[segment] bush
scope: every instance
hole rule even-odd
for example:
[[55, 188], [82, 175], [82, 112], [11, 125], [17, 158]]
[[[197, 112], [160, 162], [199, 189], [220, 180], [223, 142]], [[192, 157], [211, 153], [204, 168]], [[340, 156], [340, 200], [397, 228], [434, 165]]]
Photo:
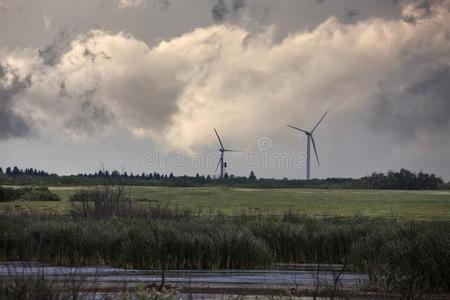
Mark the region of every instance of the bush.
[[16, 189], [12, 188], [0, 187], [0, 202], [7, 202], [14, 201], [18, 199], [24, 195], [27, 190], [23, 189]]
[[125, 195], [125, 191], [123, 187], [116, 187], [109, 185], [105, 185], [94, 189], [80, 191], [74, 194], [71, 198], [72, 206], [71, 213], [73, 217], [80, 218], [108, 218], [119, 215], [133, 208], [131, 204], [130, 198]]
[[33, 188], [29, 187], [19, 188], [10, 188], [0, 187], [0, 202], [7, 202], [19, 200], [32, 201], [60, 201], [59, 196], [53, 193], [46, 187], [37, 187]]
[[82, 190], [74, 194], [70, 199], [72, 205], [71, 214], [75, 219], [92, 218], [102, 218], [102, 219], [114, 217], [130, 217], [149, 218], [172, 219], [189, 218], [193, 215], [189, 209], [158, 205], [146, 207], [138, 205], [137, 201], [131, 201], [130, 197], [127, 196], [123, 187], [115, 187], [108, 185], [104, 186], [87, 190]]
[[20, 198], [21, 200], [30, 201], [59, 201], [61, 200], [59, 196], [52, 192], [46, 187], [36, 187], [38, 188], [34, 188], [27, 192], [23, 194]]

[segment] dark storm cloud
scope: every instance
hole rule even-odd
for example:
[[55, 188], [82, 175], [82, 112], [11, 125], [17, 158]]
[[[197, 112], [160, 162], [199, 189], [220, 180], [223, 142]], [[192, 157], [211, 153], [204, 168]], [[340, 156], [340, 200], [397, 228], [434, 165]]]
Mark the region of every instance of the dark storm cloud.
[[82, 53], [84, 57], [88, 59], [94, 64], [96, 63], [98, 59], [103, 59], [107, 60], [111, 59], [111, 56], [110, 56], [103, 51], [96, 51], [95, 49], [91, 49], [88, 45], [89, 41], [94, 38], [95, 38], [95, 36], [92, 32], [88, 32], [81, 37], [79, 41], [80, 45], [84, 48], [83, 53]]
[[[30, 128], [25, 119], [14, 111], [14, 105], [13, 101], [15, 97], [30, 86], [31, 86], [31, 75], [28, 75], [25, 79], [20, 79], [18, 75], [13, 72], [8, 66], [4, 66], [0, 64], [0, 140], [5, 140], [10, 138], [27, 136], [30, 132]], [[12, 78], [10, 84], [2, 83], [7, 75]]]
[[244, 0], [233, 0], [232, 5], [232, 7], [233, 11], [237, 11], [236, 12], [242, 9], [246, 6], [246, 4]]
[[412, 96], [417, 95], [424, 103], [424, 110], [421, 115], [426, 118], [427, 123], [434, 127], [431, 129], [437, 129], [448, 128], [450, 124], [450, 66], [443, 66], [430, 73], [429, 77], [419, 81], [407, 88], [407, 93]]
[[224, 0], [218, 0], [213, 7], [211, 11], [213, 19], [217, 21], [223, 21], [225, 17], [228, 12], [228, 9], [226, 4]]
[[157, 0], [154, 4], [158, 7], [163, 11], [167, 12], [171, 5], [170, 1], [168, 0]]
[[[90, 134], [99, 131], [109, 124], [110, 124], [113, 119], [113, 114], [103, 105], [96, 103], [95, 98], [100, 88], [101, 80], [100, 73], [94, 72], [88, 76], [92, 86], [83, 91], [79, 91], [75, 93], [71, 93], [67, 89], [65, 79], [61, 82], [59, 87], [60, 89], [59, 94], [60, 98], [65, 97], [80, 103], [79, 110], [72, 113], [75, 115], [65, 122], [65, 127], [73, 132], [85, 134]], [[91, 52], [90, 52], [93, 56], [94, 62], [96, 56]]]
[[111, 123], [113, 116], [105, 107], [94, 103], [92, 100], [85, 100], [81, 105], [81, 109], [79, 115], [69, 120], [65, 124], [67, 128], [79, 133], [90, 133], [95, 132], [102, 129], [107, 125]]
[[215, 21], [224, 21], [229, 13], [237, 13], [244, 8], [245, 8], [246, 4], [245, 0], [228, 0], [230, 1], [222, 0], [217, 0], [213, 6], [211, 10], [212, 16]]
[[360, 13], [358, 9], [350, 9], [345, 13], [345, 17], [348, 19], [352, 19], [360, 14]]
[[43, 48], [38, 50], [39, 57], [41, 58], [44, 65], [54, 66], [58, 63], [61, 57], [67, 49], [69, 44], [69, 39], [68, 35], [66, 31], [60, 31], [57, 36], [53, 39], [52, 43]]
[[389, 87], [383, 86], [380, 87], [380, 94], [375, 104], [373, 118], [371, 124], [374, 128], [385, 130], [392, 133], [400, 140], [406, 141], [415, 138], [419, 132], [430, 132], [428, 133], [449, 137], [448, 132], [450, 132], [450, 66], [442, 66], [429, 73], [426, 77], [411, 84], [399, 94]]
[[431, 17], [432, 13], [432, 4], [430, 1], [426, 0], [421, 0], [419, 1], [413, 1], [412, 5], [414, 5], [415, 14], [409, 14], [403, 15], [402, 19], [406, 22], [415, 24], [418, 20]]

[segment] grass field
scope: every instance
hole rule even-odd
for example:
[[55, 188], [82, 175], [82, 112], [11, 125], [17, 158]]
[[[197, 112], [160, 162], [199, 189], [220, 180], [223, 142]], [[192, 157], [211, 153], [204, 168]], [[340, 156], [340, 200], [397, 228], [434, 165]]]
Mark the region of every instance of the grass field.
[[[315, 216], [351, 216], [358, 215], [380, 217], [396, 217], [412, 219], [450, 219], [450, 191], [398, 191], [303, 189], [251, 189], [220, 187], [187, 188], [181, 187], [130, 187], [125, 189], [132, 198], [140, 200], [142, 204], [156, 205], [155, 204], [175, 206], [192, 209], [194, 213], [208, 214], [215, 213], [219, 211], [227, 215], [243, 213], [252, 214], [281, 214], [288, 210]], [[69, 197], [83, 187], [55, 187], [50, 189], [64, 200], [59, 202], [36, 202], [18, 201], [6, 203], [0, 203], [0, 209], [43, 211], [61, 213], [67, 211], [70, 207]]]

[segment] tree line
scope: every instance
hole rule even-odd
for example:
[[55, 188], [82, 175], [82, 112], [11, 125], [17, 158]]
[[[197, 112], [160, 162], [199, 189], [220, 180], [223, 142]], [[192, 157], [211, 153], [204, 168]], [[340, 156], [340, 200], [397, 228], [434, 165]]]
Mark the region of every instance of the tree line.
[[433, 174], [429, 174], [421, 172], [417, 173], [417, 174], [406, 169], [402, 169], [397, 172], [393, 171], [389, 171], [386, 173], [378, 173], [374, 172], [369, 176], [363, 177], [359, 180], [362, 185], [367, 188], [372, 189], [397, 189], [410, 190], [412, 189], [417, 190], [432, 189], [436, 189], [444, 183], [442, 179]]
[[12, 167], [7, 167], [4, 172], [0, 166], [0, 175], [3, 175], [11, 177], [22, 176], [30, 176], [34, 177], [39, 176], [43, 177], [46, 176], [54, 176], [57, 174], [51, 174], [47, 172], [42, 170], [38, 170], [33, 168], [29, 168], [21, 169], [16, 166]]
[[262, 188], [336, 188], [359, 189], [389, 189], [426, 190], [442, 188], [450, 188], [450, 184], [435, 175], [422, 172], [417, 173], [404, 169], [397, 171], [389, 171], [385, 173], [376, 173], [360, 178], [332, 178], [305, 180], [293, 179], [257, 178], [253, 170], [248, 177], [227, 174], [221, 179], [208, 175], [201, 175], [197, 173], [195, 176], [176, 176], [172, 173], [166, 174], [154, 172], [135, 174], [131, 172], [114, 170], [102, 170], [92, 173], [80, 173], [76, 175], [61, 176], [41, 170], [30, 168], [22, 169], [15, 167], [7, 167], [4, 171], [0, 166], [0, 184], [25, 185], [95, 185], [102, 184], [106, 181], [110, 181], [116, 184], [123, 185], [203, 186], [223, 185]]

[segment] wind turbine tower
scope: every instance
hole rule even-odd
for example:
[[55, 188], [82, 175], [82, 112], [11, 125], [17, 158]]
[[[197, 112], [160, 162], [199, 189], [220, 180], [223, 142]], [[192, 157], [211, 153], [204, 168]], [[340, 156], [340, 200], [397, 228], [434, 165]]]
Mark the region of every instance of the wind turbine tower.
[[288, 125], [286, 126], [302, 132], [306, 135], [307, 139], [307, 151], [306, 172], [306, 179], [310, 181], [311, 160], [311, 156], [310, 154], [311, 142], [314, 149], [315, 154], [317, 161], [319, 167], [320, 165], [319, 159], [313, 134], [316, 129], [322, 121], [327, 114], [328, 112], [327, 110], [325, 113], [315, 126], [314, 126], [312, 130], [308, 131], [294, 126]]
[[216, 129], [214, 127], [214, 130], [220, 144], [220, 149], [219, 147], [220, 154], [220, 158], [218, 164], [216, 168], [216, 173], [220, 165], [220, 179], [223, 179], [225, 173], [226, 163], [224, 160], [224, 153], [227, 152], [241, 152], [237, 150], [225, 149], [225, 148]]

